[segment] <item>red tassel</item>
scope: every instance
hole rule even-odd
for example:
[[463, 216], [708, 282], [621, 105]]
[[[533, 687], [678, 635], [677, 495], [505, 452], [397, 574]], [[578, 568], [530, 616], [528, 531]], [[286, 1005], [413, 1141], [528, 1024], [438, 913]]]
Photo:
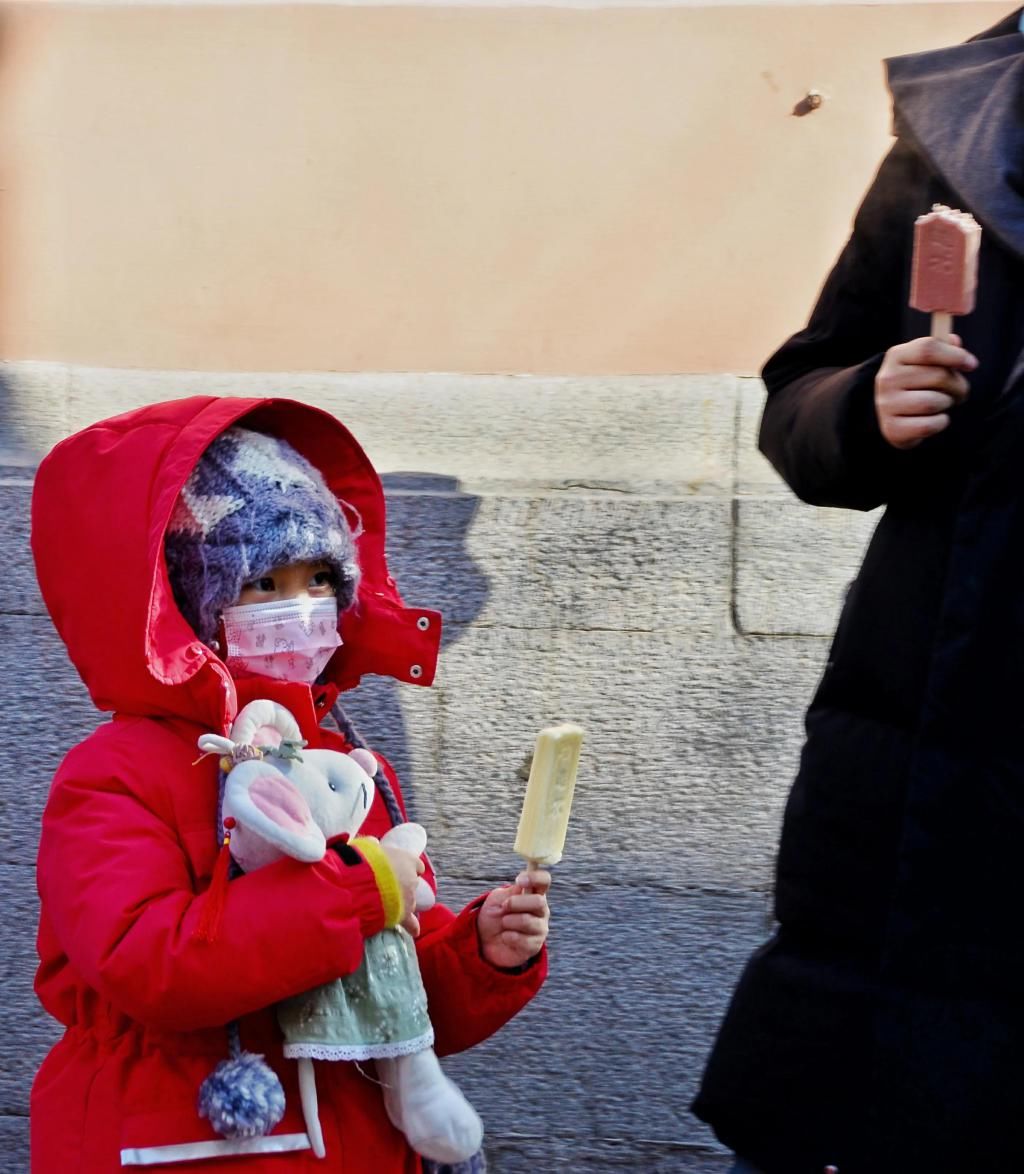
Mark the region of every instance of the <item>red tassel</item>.
[[206, 892], [206, 899], [194, 936], [207, 943], [212, 943], [217, 939], [227, 893], [230, 862], [230, 843], [231, 831], [235, 825], [235, 821], [231, 816], [224, 820], [225, 834], [218, 855], [210, 884]]

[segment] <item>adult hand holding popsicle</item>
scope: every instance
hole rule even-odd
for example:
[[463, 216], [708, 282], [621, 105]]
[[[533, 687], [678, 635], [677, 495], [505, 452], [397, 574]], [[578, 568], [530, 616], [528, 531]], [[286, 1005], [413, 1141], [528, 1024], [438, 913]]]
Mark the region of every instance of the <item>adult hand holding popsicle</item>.
[[875, 406], [882, 435], [889, 444], [900, 449], [910, 449], [949, 426], [949, 410], [965, 399], [970, 390], [964, 374], [977, 368], [977, 359], [963, 348], [961, 337], [951, 332], [953, 316], [972, 312], [975, 302], [980, 227], [971, 215], [936, 204], [930, 213], [917, 218], [915, 227], [910, 306], [932, 315], [931, 335], [894, 346], [887, 352], [875, 380]]
[[514, 850], [527, 859], [526, 871], [518, 875], [514, 885], [494, 890], [485, 900], [478, 917], [478, 929], [483, 955], [491, 964], [503, 969], [514, 969], [526, 963], [539, 952], [547, 936], [549, 912], [546, 895], [552, 877], [543, 866], [557, 863], [561, 858], [573, 795], [583, 733], [579, 726], [564, 724], [542, 730], [538, 736]]

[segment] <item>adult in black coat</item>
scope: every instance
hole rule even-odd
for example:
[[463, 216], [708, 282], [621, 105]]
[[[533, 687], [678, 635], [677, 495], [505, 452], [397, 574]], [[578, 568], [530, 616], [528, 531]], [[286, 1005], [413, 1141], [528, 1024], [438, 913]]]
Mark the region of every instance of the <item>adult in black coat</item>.
[[[888, 61], [897, 139], [857, 215], [852, 236], [826, 283], [808, 326], [774, 354], [763, 372], [769, 395], [761, 427], [761, 448], [802, 500], [857, 509], [886, 507], [844, 607], [827, 666], [806, 720], [807, 738], [785, 816], [775, 878], [778, 933], [752, 957], [733, 996], [693, 1108], [726, 1144], [767, 1174], [819, 1174], [831, 1163], [843, 1174], [1021, 1174], [1024, 1170], [1024, 43], [1017, 11], [971, 43]], [[955, 323], [964, 342], [927, 340], [929, 320], [907, 307], [914, 219], [936, 202], [971, 211], [983, 226], [977, 309]]]

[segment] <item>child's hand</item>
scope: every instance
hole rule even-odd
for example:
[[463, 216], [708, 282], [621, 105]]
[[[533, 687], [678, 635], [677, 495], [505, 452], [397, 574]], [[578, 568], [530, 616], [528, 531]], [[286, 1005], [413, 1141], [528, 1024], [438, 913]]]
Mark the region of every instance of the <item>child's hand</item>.
[[425, 870], [423, 859], [386, 842], [381, 842], [380, 846], [386, 855], [400, 887], [402, 899], [402, 917], [399, 923], [414, 937], [419, 936], [420, 924], [415, 912], [418, 880]]
[[477, 928], [482, 954], [490, 964], [500, 969], [515, 969], [533, 958], [543, 947], [549, 931], [549, 909], [546, 894], [551, 882], [549, 871], [539, 869], [519, 874], [514, 884], [497, 888], [488, 894], [478, 913]]
[[973, 371], [978, 365], [977, 359], [962, 347], [960, 336], [952, 334], [944, 338], [921, 337], [895, 346], [887, 351], [875, 380], [875, 406], [881, 432], [885, 440], [896, 449], [909, 449], [945, 429], [950, 423], [949, 410], [968, 396], [969, 386], [963, 372]]

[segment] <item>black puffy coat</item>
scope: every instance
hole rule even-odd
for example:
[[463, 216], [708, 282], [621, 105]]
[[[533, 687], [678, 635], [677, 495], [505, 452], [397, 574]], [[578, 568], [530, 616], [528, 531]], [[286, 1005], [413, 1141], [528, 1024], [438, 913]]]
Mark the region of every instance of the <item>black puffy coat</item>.
[[[828, 1162], [845, 1174], [1020, 1174], [1024, 1171], [1024, 45], [1015, 14], [968, 44], [888, 62], [898, 138], [858, 212], [853, 232], [806, 326], [768, 361], [761, 448], [800, 497], [815, 504], [864, 509], [886, 507], [845, 604], [822, 681], [807, 715], [807, 738], [785, 816], [775, 878], [778, 932], [748, 963], [721, 1028], [693, 1108], [728, 1145], [771, 1174], [820, 1174]], [[950, 429], [913, 450], [896, 451], [881, 439], [873, 404], [873, 379], [889, 346], [928, 333], [928, 318], [907, 308], [914, 218], [937, 201], [972, 211], [984, 228], [977, 309], [953, 326], [980, 361], [968, 402], [954, 411]]]

